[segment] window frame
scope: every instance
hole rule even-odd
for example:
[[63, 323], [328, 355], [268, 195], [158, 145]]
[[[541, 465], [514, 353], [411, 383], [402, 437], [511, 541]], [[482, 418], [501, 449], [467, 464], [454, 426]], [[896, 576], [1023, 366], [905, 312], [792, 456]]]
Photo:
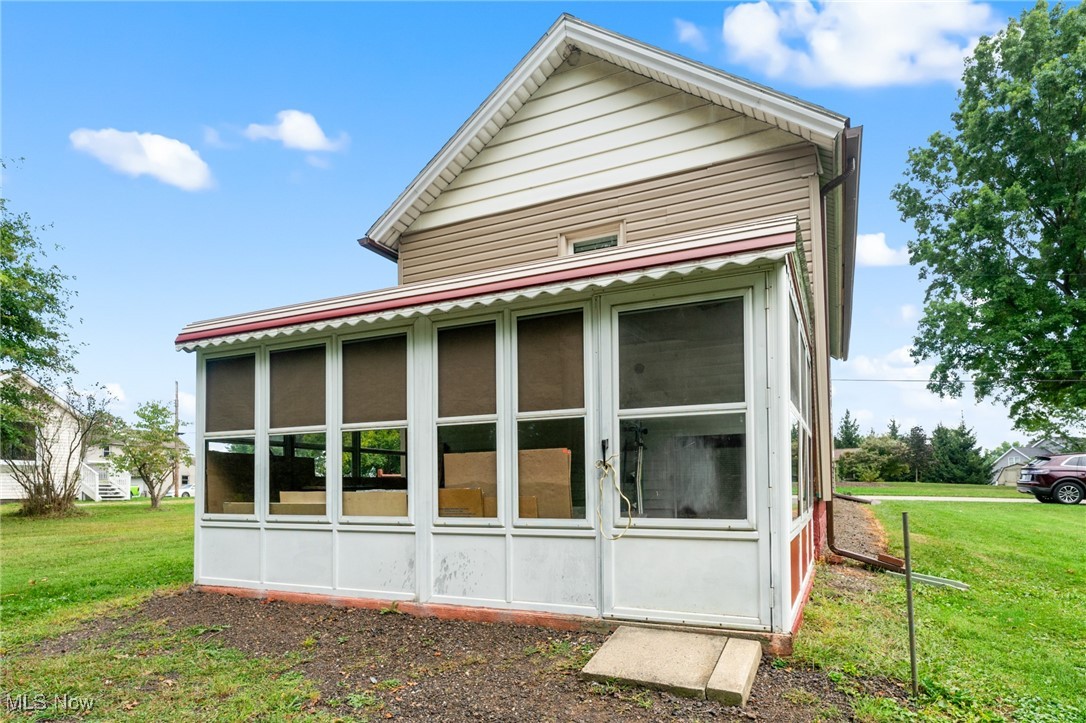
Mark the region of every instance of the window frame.
[[[590, 255], [610, 249], [622, 247], [627, 243], [626, 236], [626, 219], [607, 223], [595, 223], [587, 226], [577, 227], [558, 233], [559, 256], [579, 256]], [[615, 245], [586, 251], [579, 253], [575, 253], [574, 248], [575, 244], [613, 235], [617, 237]]]
[[[509, 360], [510, 416], [508, 435], [512, 454], [510, 494], [515, 502], [512, 506], [512, 521], [515, 528], [558, 529], [590, 529], [594, 527], [596, 500], [593, 471], [596, 452], [591, 447], [592, 433], [591, 419], [595, 418], [596, 390], [591, 361], [594, 347], [591, 320], [591, 305], [587, 300], [539, 307], [530, 307], [512, 311], [509, 316], [509, 346], [507, 352]], [[543, 420], [583, 419], [585, 475], [585, 518], [556, 519], [552, 518], [522, 518], [519, 513], [519, 422]], [[583, 407], [564, 409], [521, 412], [519, 408], [519, 366], [518, 323], [520, 319], [556, 315], [579, 310], [582, 314], [583, 336]]]
[[793, 402], [790, 389], [791, 379], [790, 368], [788, 375], [789, 392], [783, 395], [786, 401], [786, 418], [799, 421], [799, 514], [794, 516], [791, 492], [791, 462], [789, 461], [788, 489], [789, 493], [788, 515], [789, 539], [807, 525], [812, 516], [814, 506], [813, 461], [814, 440], [812, 430], [814, 410], [813, 387], [813, 361], [806, 319], [799, 301], [793, 294], [788, 293], [788, 306], [782, 315], [788, 328], [785, 337], [789, 346], [787, 355], [781, 354], [782, 358], [792, 359], [792, 338], [791, 328], [793, 316], [796, 320], [799, 346], [798, 363], [799, 381], [798, 400]]
[[[266, 373], [262, 364], [263, 349], [258, 345], [202, 353], [198, 366], [198, 399], [197, 420], [200, 445], [197, 467], [196, 504], [200, 512], [200, 520], [212, 522], [259, 522], [262, 518], [262, 491], [260, 481], [267, 466], [264, 457], [268, 452], [262, 451], [259, 431], [262, 409], [267, 406], [260, 393], [262, 376]], [[253, 513], [248, 514], [232, 513], [214, 513], [206, 511], [206, 458], [208, 442], [225, 441], [245, 437], [252, 438], [254, 450], [253, 478]], [[254, 364], [254, 411], [253, 428], [210, 432], [206, 430], [207, 402], [207, 362], [219, 359], [239, 357], [252, 356]]]
[[[505, 513], [507, 470], [505, 462], [509, 442], [505, 422], [508, 418], [507, 405], [511, 403], [506, 396], [508, 368], [508, 360], [505, 355], [508, 333], [504, 320], [507, 315], [501, 311], [487, 314], [459, 315], [432, 321], [430, 362], [431, 370], [430, 420], [433, 430], [430, 469], [434, 485], [432, 489], [431, 524], [434, 529], [447, 528], [504, 528], [508, 521]], [[440, 427], [470, 424], [493, 424], [495, 428], [496, 501], [497, 513], [495, 517], [441, 517], [438, 496], [440, 454], [437, 449]], [[479, 325], [493, 323], [495, 336], [495, 410], [494, 414], [464, 415], [445, 417], [439, 416], [440, 383], [439, 334], [441, 330]]]
[[[408, 471], [407, 480], [407, 516], [369, 516], [347, 515], [343, 512], [343, 501], [342, 463], [336, 465], [334, 474], [337, 484], [336, 518], [339, 523], [355, 526], [409, 526], [414, 524], [415, 514], [417, 475], [415, 469], [417, 434], [410, 423], [415, 402], [414, 336], [413, 327], [399, 325], [355, 334], [339, 336], [335, 343], [334, 386], [335, 432], [338, 460], [344, 451], [341, 447], [343, 434], [356, 431], [375, 431], [389, 429], [405, 429], [406, 449], [404, 463]], [[404, 419], [378, 422], [344, 422], [343, 387], [343, 347], [351, 343], [393, 337], [406, 336], [406, 375], [407, 393]]]
[[[610, 405], [609, 456], [619, 454], [622, 421], [633, 418], [640, 419], [713, 415], [741, 415], [744, 432], [745, 518], [674, 518], [626, 517], [621, 514], [621, 500], [612, 485], [608, 496], [611, 509], [612, 533], [629, 525], [630, 529], [663, 530], [706, 530], [748, 532], [757, 532], [758, 513], [756, 507], [757, 490], [755, 425], [754, 418], [757, 408], [755, 389], [758, 370], [754, 348], [759, 338], [755, 330], [754, 285], [762, 281], [763, 276], [734, 276], [735, 286], [721, 290], [696, 292], [692, 290], [684, 295], [655, 298], [653, 293], [636, 292], [641, 298], [620, 296], [607, 303], [611, 354], [609, 373]], [[723, 301], [741, 299], [743, 324], [744, 401], [694, 405], [622, 409], [619, 405], [619, 333], [620, 315], [628, 312]], [[621, 479], [621, 459], [616, 457], [615, 474]]]
[[[267, 401], [258, 413], [262, 428], [258, 437], [263, 443], [263, 459], [265, 467], [260, 483], [265, 496], [262, 506], [263, 520], [270, 523], [282, 523], [329, 524], [332, 520], [330, 509], [333, 485], [328, 470], [329, 459], [334, 459], [333, 454], [339, 445], [337, 439], [333, 448], [333, 424], [329, 410], [332, 404], [329, 393], [338, 394], [338, 384], [330, 383], [335, 372], [330, 352], [335, 346], [328, 336], [265, 346], [262, 351], [263, 361], [263, 375], [258, 371], [258, 383], [263, 391], [263, 398]], [[323, 515], [303, 515], [271, 514], [270, 507], [271, 446], [269, 439], [273, 436], [319, 433], [325, 434], [325, 502]], [[271, 357], [273, 353], [314, 348], [318, 346], [324, 348], [325, 378], [325, 421], [323, 425], [304, 425], [271, 428]], [[260, 454], [259, 444], [256, 452]]]

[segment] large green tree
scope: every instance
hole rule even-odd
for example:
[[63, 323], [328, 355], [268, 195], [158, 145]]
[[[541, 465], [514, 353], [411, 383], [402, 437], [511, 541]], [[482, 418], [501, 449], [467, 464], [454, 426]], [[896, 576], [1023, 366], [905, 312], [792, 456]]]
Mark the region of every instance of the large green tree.
[[912, 349], [915, 360], [935, 360], [929, 388], [943, 395], [960, 396], [967, 378], [973, 378], [977, 399], [993, 398], [1007, 404], [1018, 428], [1056, 433], [1086, 423], [1086, 9], [1039, 3], [994, 36], [982, 38], [966, 65], [952, 132], [932, 134], [926, 147], [910, 150], [906, 179], [892, 193], [904, 220], [911, 222], [917, 235], [909, 245], [911, 260], [927, 283], [925, 308]]
[[925, 480], [932, 463], [932, 448], [925, 431], [918, 425], [911, 428], [909, 434], [905, 440], [908, 449], [907, 460], [911, 476], [916, 483]]
[[972, 430], [966, 427], [963, 421], [956, 427], [937, 426], [931, 436], [932, 460], [929, 481], [956, 484], [986, 484], [990, 481], [989, 471]]
[[[73, 371], [73, 350], [67, 335], [67, 315], [71, 307], [70, 292], [65, 286], [71, 279], [48, 261], [45, 246], [39, 237], [44, 228], [34, 226], [28, 214], [10, 211], [7, 199], [0, 198], [0, 374], [0, 438], [10, 445], [33, 446], [33, 438], [23, 439], [32, 427], [45, 424], [46, 420], [33, 417], [36, 412], [49, 407], [36, 397], [38, 387], [20, 382], [22, 375], [29, 376], [48, 388], [59, 388], [60, 379]], [[7, 169], [7, 163], [0, 162], [0, 167]]]

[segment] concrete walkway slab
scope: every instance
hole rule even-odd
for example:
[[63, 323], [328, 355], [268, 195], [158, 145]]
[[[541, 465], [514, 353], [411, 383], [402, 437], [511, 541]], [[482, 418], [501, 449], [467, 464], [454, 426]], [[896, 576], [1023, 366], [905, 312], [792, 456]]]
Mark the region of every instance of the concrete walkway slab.
[[591, 680], [614, 680], [666, 691], [687, 697], [704, 698], [707, 685], [728, 639], [722, 636], [708, 634], [623, 626], [618, 628], [582, 670], [582, 677]]
[[730, 637], [707, 684], [705, 694], [708, 699], [734, 706], [745, 706], [750, 694], [761, 659], [762, 651], [761, 645], [757, 641]]

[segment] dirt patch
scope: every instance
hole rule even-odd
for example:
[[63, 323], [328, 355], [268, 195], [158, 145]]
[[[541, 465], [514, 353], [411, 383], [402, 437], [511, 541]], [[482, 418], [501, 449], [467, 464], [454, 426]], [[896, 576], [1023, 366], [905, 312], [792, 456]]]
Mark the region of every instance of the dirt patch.
[[[102, 620], [38, 646], [34, 654], [63, 654], [107, 633], [137, 639], [141, 623], [155, 622], [262, 657], [294, 656], [298, 669], [322, 691], [318, 706], [340, 715], [411, 721], [650, 721], [661, 720], [780, 721], [851, 720], [850, 699], [823, 673], [765, 655], [746, 709], [730, 708], [710, 701], [686, 699], [659, 692], [582, 681], [576, 673], [606, 639], [606, 634], [569, 632], [499, 623], [477, 623], [410, 616], [396, 612], [277, 602], [188, 591], [156, 596], [122, 618]], [[885, 681], [849, 681], [865, 693], [904, 700], [904, 691]]]
[[833, 504], [835, 544], [838, 548], [874, 557], [880, 553], [885, 553], [889, 547], [884, 530], [874, 515], [870, 505], [835, 498]]

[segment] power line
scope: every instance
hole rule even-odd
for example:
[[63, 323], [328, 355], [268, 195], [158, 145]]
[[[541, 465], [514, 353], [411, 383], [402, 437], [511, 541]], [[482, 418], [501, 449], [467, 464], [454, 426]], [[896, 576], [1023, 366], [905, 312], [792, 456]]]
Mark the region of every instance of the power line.
[[[930, 379], [879, 378], [831, 378], [830, 382], [865, 382], [920, 383], [926, 384], [931, 383]], [[1082, 378], [1062, 379], [1034, 378], [1033, 377], [1024, 377], [1015, 379], [1008, 378], [997, 381], [1008, 383], [1035, 382], [1040, 383], [1065, 383], [1082, 382]], [[976, 381], [971, 379], [962, 379], [959, 383], [966, 384], [976, 384]]]

